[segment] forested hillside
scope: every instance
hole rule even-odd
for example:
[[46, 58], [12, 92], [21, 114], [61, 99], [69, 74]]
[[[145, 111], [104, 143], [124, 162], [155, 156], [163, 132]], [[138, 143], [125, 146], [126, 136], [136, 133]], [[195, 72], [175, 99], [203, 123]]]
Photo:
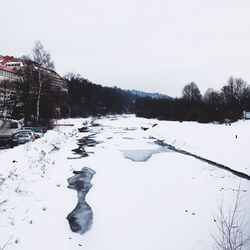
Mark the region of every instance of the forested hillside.
[[71, 117], [86, 117], [90, 115], [97, 115], [114, 114], [129, 113], [134, 112], [134, 104], [136, 96], [126, 91], [116, 87], [113, 88], [109, 87], [105, 87], [93, 83], [88, 80], [81, 77], [72, 75], [72, 76], [66, 78], [68, 89], [68, 105]]

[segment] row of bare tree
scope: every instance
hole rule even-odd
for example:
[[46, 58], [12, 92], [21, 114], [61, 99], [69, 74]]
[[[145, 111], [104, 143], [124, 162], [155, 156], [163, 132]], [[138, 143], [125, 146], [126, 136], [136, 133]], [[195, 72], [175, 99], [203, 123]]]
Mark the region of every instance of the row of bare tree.
[[19, 119], [24, 118], [24, 124], [33, 123], [48, 123], [52, 118], [67, 117], [85, 117], [91, 115], [98, 115], [122, 113], [127, 112], [131, 112], [131, 106], [135, 98], [132, 94], [118, 88], [117, 87], [111, 88], [95, 84], [83, 78], [79, 75], [71, 73], [67, 74], [64, 79], [68, 92], [59, 91], [53, 87], [52, 80], [49, 74], [44, 73], [44, 69], [54, 70], [54, 64], [48, 51], [46, 51], [39, 40], [34, 46], [31, 57], [25, 56], [20, 58], [26, 62], [19, 73], [21, 77], [19, 81], [4, 81], [0, 82], [0, 87], [1, 93], [5, 96], [0, 103], [0, 109], [7, 109], [12, 118]]
[[222, 122], [226, 119], [233, 120], [231, 121], [241, 118], [244, 110], [250, 110], [250, 86], [245, 81], [240, 78], [236, 78], [230, 77], [226, 85], [221, 88], [218, 92], [210, 88], [209, 88], [202, 97], [199, 87], [193, 82], [186, 85], [183, 89], [181, 98], [156, 100], [151, 98], [141, 98], [136, 101], [136, 106], [135, 111], [138, 116], [157, 118], [169, 120], [183, 120], [205, 122], [217, 121]]
[[19, 81], [0, 81], [0, 111], [7, 110], [13, 118], [19, 119], [24, 118], [25, 123], [43, 123], [53, 118], [69, 116], [84, 116], [113, 113], [134, 112], [138, 116], [171, 120], [190, 120], [204, 122], [218, 121], [222, 122], [226, 119], [232, 120], [236, 120], [242, 116], [243, 110], [250, 111], [250, 87], [245, 81], [240, 78], [230, 78], [225, 86], [218, 91], [209, 88], [202, 97], [198, 86], [193, 82], [187, 84], [183, 89], [181, 98], [169, 99], [153, 99], [149, 97], [141, 98], [118, 88], [109, 88], [94, 84], [78, 75], [69, 75], [65, 77], [68, 89], [68, 93], [60, 91], [52, 86], [51, 82], [52, 80], [49, 74], [45, 74], [43, 69], [54, 70], [54, 65], [49, 52], [45, 50], [41, 42], [37, 41], [33, 49], [31, 57], [23, 56], [22, 58], [25, 62], [25, 66], [21, 69], [19, 73], [21, 77]]

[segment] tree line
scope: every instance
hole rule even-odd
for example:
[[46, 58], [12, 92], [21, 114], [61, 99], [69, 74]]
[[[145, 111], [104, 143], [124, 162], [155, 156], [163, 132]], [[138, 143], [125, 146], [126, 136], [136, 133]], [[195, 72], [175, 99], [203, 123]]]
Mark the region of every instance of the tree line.
[[67, 103], [69, 108], [69, 115], [72, 117], [87, 117], [91, 115], [97, 116], [100, 115], [113, 114], [130, 113], [134, 112], [133, 108], [136, 97], [132, 94], [119, 88], [115, 87], [104, 87], [100, 85], [92, 83], [90, 80], [85, 79], [78, 75], [72, 74], [68, 74], [65, 78], [67, 82], [68, 90], [68, 99]]
[[230, 77], [226, 85], [224, 86], [218, 91], [211, 88], [207, 89], [203, 97], [196, 83], [192, 82], [188, 84], [183, 88], [181, 98], [165, 99], [158, 100], [150, 98], [137, 98], [135, 105], [135, 112], [137, 116], [149, 118], [157, 118], [165, 120], [192, 121], [196, 121], [205, 123], [214, 121], [223, 122], [226, 120], [235, 121], [240, 118], [241, 118], [244, 110], [250, 110], [250, 86], [245, 81], [240, 78], [236, 78]]
[[52, 86], [52, 80], [49, 74], [44, 74], [41, 68], [54, 69], [54, 64], [50, 56], [49, 52], [45, 50], [40, 41], [36, 42], [32, 52], [32, 57], [23, 56], [22, 58], [26, 63], [19, 73], [22, 76], [19, 81], [0, 81], [1, 99], [0, 107], [1, 111], [8, 110], [13, 119], [24, 119], [24, 124], [49, 124], [52, 119], [56, 118], [97, 116], [111, 114], [134, 113], [138, 116], [148, 118], [155, 118], [167, 120], [209, 122], [215, 121], [222, 122], [226, 120], [234, 121], [241, 118], [244, 110], [250, 110], [250, 87], [245, 81], [240, 78], [229, 78], [228, 82], [219, 91], [209, 88], [203, 96], [195, 82], [184, 85], [181, 98], [168, 98], [156, 99], [149, 97], [140, 97], [130, 91], [126, 91], [116, 87], [106, 87], [93, 83], [77, 74], [69, 73], [63, 78], [66, 84], [67, 92], [59, 91]]
[[46, 50], [40, 41], [36, 42], [32, 51], [32, 56], [22, 56], [21, 58], [25, 65], [16, 72], [20, 77], [18, 81], [8, 80], [0, 81], [0, 109], [1, 113], [8, 112], [9, 116], [15, 119], [24, 119], [24, 125], [40, 124], [49, 126], [51, 120], [55, 118], [78, 117], [86, 117], [91, 115], [96, 116], [100, 115], [113, 114], [129, 113], [133, 112], [133, 107], [135, 100], [135, 95], [116, 87], [105, 87], [93, 83], [77, 74], [70, 73], [66, 75], [62, 81], [66, 86], [66, 91], [61, 91], [53, 86], [53, 78], [50, 74], [46, 73], [46, 69], [54, 71], [54, 63], [51, 59], [50, 53]]
[[[111, 114], [134, 113], [133, 109], [136, 97], [135, 95], [116, 87], [104, 87], [94, 83], [78, 75], [72, 74], [68, 74], [64, 79], [67, 85], [68, 92], [62, 92], [55, 89], [50, 85], [50, 77], [42, 76], [42, 86], [39, 79], [39, 72], [33, 69], [33, 65], [28, 63], [22, 73], [22, 81], [4, 81], [0, 82], [0, 86], [7, 88], [1, 92], [8, 93], [13, 92], [14, 94], [3, 103], [1, 109], [7, 109], [13, 119], [24, 119], [24, 124], [41, 124], [47, 126], [53, 118], [81, 117], [96, 116]], [[37, 116], [39, 108], [39, 117]]]

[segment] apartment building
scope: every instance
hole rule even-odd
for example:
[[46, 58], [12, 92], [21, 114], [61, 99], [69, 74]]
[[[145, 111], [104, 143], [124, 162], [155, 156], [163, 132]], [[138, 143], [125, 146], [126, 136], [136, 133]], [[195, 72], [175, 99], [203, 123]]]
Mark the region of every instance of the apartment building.
[[0, 56], [0, 108], [1, 110], [5, 105], [6, 107], [6, 103], [10, 102], [15, 92], [14, 84], [18, 81], [22, 81], [23, 77], [25, 66], [30, 65], [33, 66], [29, 68], [36, 73], [40, 73], [42, 77], [46, 77], [46, 79], [49, 79], [50, 85], [52, 87], [58, 91], [68, 93], [67, 85], [64, 79], [54, 70], [43, 67], [34, 61], [30, 61], [21, 59], [11, 56]]
[[22, 71], [27, 64], [27, 63], [31, 63], [33, 65], [32, 69], [35, 71], [40, 71], [41, 74], [50, 78], [51, 86], [55, 87], [57, 90], [67, 92], [67, 86], [65, 80], [55, 71], [54, 70], [43, 67], [37, 63], [33, 61], [29, 61], [13, 57], [14, 56], [1, 56], [0, 54], [0, 81], [5, 80], [21, 80], [22, 78]]

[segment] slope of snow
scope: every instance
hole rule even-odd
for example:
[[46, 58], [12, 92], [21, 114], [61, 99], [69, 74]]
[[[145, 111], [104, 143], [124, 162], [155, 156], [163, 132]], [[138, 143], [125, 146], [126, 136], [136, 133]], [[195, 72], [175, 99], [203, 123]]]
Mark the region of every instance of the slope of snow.
[[[221, 125], [189, 123], [161, 122], [128, 116], [120, 116], [95, 120], [100, 126], [91, 127], [90, 119], [67, 119], [58, 123], [71, 124], [75, 126], [58, 126], [52, 131], [47, 132], [44, 137], [33, 142], [11, 149], [0, 151], [0, 248], [24, 250], [35, 249], [49, 249], [72, 250], [76, 249], [99, 250], [154, 250], [213, 249], [214, 243], [210, 233], [217, 234], [212, 214], [218, 212], [218, 203], [223, 199], [226, 213], [233, 204], [240, 184], [241, 188], [240, 193], [242, 201], [241, 208], [246, 214], [246, 223], [250, 218], [249, 182], [222, 170], [190, 157], [166, 150], [155, 144], [151, 136], [163, 139], [179, 147], [219, 159], [226, 164], [222, 155], [210, 153], [224, 143], [219, 141], [220, 137], [225, 138], [237, 131], [240, 146], [234, 150], [234, 154], [228, 154], [229, 162], [237, 163], [238, 151], [244, 150], [241, 135], [247, 132], [247, 123], [240, 122], [225, 128]], [[86, 198], [94, 213], [92, 229], [83, 235], [71, 232], [66, 216], [73, 210], [77, 202], [77, 195], [75, 191], [67, 188], [67, 179], [72, 176], [72, 171], [82, 169], [85, 165], [97, 172], [91, 181], [93, 185]], [[99, 144], [85, 149], [89, 152], [89, 157], [73, 159], [71, 150], [77, 147], [77, 139], [94, 133]], [[91, 131], [79, 134], [78, 129], [88, 122]], [[139, 162], [135, 152], [153, 153], [150, 158], [139, 154]], [[212, 141], [208, 133], [217, 134]], [[150, 127], [146, 132], [141, 127]], [[228, 148], [229, 140], [223, 145]], [[207, 137], [209, 142], [204, 143]], [[159, 124], [152, 128], [155, 123]]]
[[151, 129], [150, 134], [160, 139], [165, 139], [166, 142], [178, 148], [182, 149], [227, 166], [236, 170], [250, 175], [250, 168], [249, 151], [248, 147], [250, 140], [250, 120], [242, 120], [227, 126], [224, 124], [202, 124], [194, 122], [175, 122], [157, 121], [159, 125]]

